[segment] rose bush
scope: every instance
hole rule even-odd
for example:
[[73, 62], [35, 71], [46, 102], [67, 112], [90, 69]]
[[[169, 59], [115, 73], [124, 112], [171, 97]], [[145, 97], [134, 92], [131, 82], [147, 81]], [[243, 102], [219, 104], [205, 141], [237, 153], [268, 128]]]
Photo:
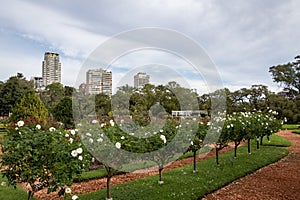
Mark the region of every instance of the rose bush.
[[9, 184], [15, 186], [19, 183], [25, 183], [29, 185], [31, 189], [28, 193], [28, 199], [31, 199], [36, 192], [43, 188], [48, 188], [48, 192], [53, 192], [60, 188], [59, 195], [64, 195], [66, 186], [71, 185], [75, 176], [79, 176], [83, 171], [89, 167], [90, 155], [81, 143], [77, 130], [65, 130], [61, 128], [59, 124], [52, 123], [46, 124], [34, 117], [31, 117], [26, 120], [21, 120], [7, 128], [7, 135], [2, 142], [1, 168], [3, 169], [2, 173], [8, 180]]

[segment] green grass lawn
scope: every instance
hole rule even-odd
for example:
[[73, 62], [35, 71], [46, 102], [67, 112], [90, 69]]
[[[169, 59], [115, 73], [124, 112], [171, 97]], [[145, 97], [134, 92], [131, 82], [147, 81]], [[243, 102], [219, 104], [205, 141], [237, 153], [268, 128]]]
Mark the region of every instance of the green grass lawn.
[[[197, 199], [237, 179], [253, 172], [260, 168], [276, 161], [288, 154], [288, 150], [277, 146], [291, 145], [283, 138], [276, 135], [272, 135], [270, 143], [266, 146], [262, 146], [260, 150], [256, 150], [255, 142], [252, 145], [252, 152], [249, 156], [246, 146], [239, 147], [237, 159], [233, 159], [233, 151], [220, 155], [220, 166], [216, 166], [214, 157], [207, 160], [202, 161], [197, 164], [199, 173], [192, 173], [192, 165], [179, 168], [163, 173], [164, 185], [158, 185], [158, 176], [152, 176], [118, 185], [112, 187], [112, 196], [114, 200], [125, 199], [123, 200], [136, 199], [150, 200], [155, 199]], [[83, 195], [81, 195], [79, 199], [92, 200], [105, 199], [106, 194], [106, 190], [104, 189], [96, 192]], [[271, 146], [272, 144], [276, 146]]]
[[270, 141], [267, 140], [267, 137], [264, 137], [263, 140], [263, 145], [266, 146], [277, 146], [286, 147], [291, 146], [291, 142], [288, 140], [282, 137], [275, 134], [272, 134], [270, 137]]
[[283, 130], [291, 130], [298, 129], [298, 128], [300, 125], [300, 124], [284, 124], [282, 127]]
[[300, 128], [299, 130], [300, 124], [284, 124], [282, 127], [283, 130], [292, 130], [293, 133], [300, 134]]
[[300, 130], [294, 130], [291, 132], [298, 134], [300, 134]]
[[[3, 200], [23, 200], [27, 199], [27, 195], [26, 191], [24, 191], [19, 185], [15, 190], [13, 186], [2, 186], [0, 185], [0, 199]], [[2, 177], [2, 174], [0, 174], [0, 184], [3, 182], [6, 182], [7, 184], [7, 179]]]

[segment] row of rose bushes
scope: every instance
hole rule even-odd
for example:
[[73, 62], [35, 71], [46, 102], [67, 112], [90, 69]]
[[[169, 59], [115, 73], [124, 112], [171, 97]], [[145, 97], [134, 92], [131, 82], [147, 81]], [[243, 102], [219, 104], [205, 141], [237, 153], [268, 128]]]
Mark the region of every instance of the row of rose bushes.
[[[282, 121], [275, 118], [276, 113], [272, 110], [267, 113], [257, 112], [248, 112], [234, 113], [230, 115], [219, 114], [214, 118], [210, 120], [193, 118], [186, 119], [182, 118], [171, 118], [164, 121], [159, 120], [154, 123], [148, 122], [148, 127], [135, 127], [131, 120], [121, 120], [117, 123], [112, 120], [100, 124], [96, 121], [91, 124], [86, 124], [82, 125], [82, 140], [85, 145], [94, 156], [103, 163], [107, 170], [108, 175], [107, 184], [107, 199], [112, 198], [109, 190], [110, 178], [114, 175], [117, 170], [128, 170], [128, 164], [145, 162], [150, 160], [158, 166], [159, 176], [158, 184], [163, 184], [162, 171], [166, 164], [177, 159], [185, 152], [190, 151], [194, 152], [194, 172], [197, 172], [196, 165], [196, 156], [199, 149], [205, 146], [210, 147], [214, 147], [216, 151], [216, 159], [217, 165], [219, 165], [218, 156], [218, 152], [225, 147], [232, 141], [235, 145], [235, 158], [237, 155], [237, 148], [243, 140], [248, 140], [248, 151], [250, 154], [250, 139], [262, 140], [264, 136], [268, 137], [280, 129]], [[137, 169], [133, 167], [129, 170]]]
[[[216, 152], [216, 160], [218, 165], [218, 152], [230, 142], [234, 142], [236, 148], [243, 140], [247, 140], [258, 139], [278, 131], [282, 122], [276, 119], [273, 111], [266, 113], [257, 112], [235, 113], [231, 115], [219, 115], [211, 120], [205, 119], [168, 119], [150, 124], [146, 127], [139, 127], [130, 122], [124, 121], [111, 121], [99, 123], [96, 119], [91, 123], [83, 123], [78, 125], [78, 130], [63, 130], [60, 123], [47, 123], [32, 117], [13, 125], [7, 129], [7, 135], [2, 144], [2, 172], [7, 178], [10, 184], [27, 183], [31, 189], [28, 194], [29, 199], [41, 188], [47, 187], [49, 192], [59, 190], [60, 195], [70, 196], [71, 192], [68, 187], [73, 183], [74, 177], [78, 177], [83, 171], [88, 170], [91, 161], [95, 158], [104, 165], [107, 171], [107, 198], [111, 199], [110, 188], [110, 179], [118, 171], [130, 171], [136, 169], [133, 164], [149, 161], [157, 164], [159, 172], [159, 183], [163, 184], [162, 171], [166, 164], [178, 158], [186, 151], [193, 151], [196, 158], [196, 153], [201, 147], [214, 145]], [[71, 199], [77, 199], [77, 195], [73, 195]], [[196, 164], [193, 169], [196, 173]]]

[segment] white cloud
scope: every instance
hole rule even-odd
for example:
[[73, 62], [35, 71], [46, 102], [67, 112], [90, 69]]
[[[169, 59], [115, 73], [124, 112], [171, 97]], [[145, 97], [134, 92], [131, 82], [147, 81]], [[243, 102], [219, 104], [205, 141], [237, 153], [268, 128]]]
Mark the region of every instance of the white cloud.
[[[94, 49], [104, 41], [118, 33], [139, 27], [159, 27], [172, 29], [187, 35], [203, 46], [207, 53], [216, 65], [225, 86], [229, 88], [249, 87], [254, 83], [268, 85], [275, 90], [277, 86], [273, 83], [268, 70], [270, 66], [290, 61], [299, 53], [300, 39], [299, 41], [300, 29], [297, 29], [300, 19], [299, 8], [300, 2], [296, 0], [278, 1], [262, 1], [258, 0], [248, 1], [203, 1], [189, 0], [185, 1], [175, 0], [132, 1], [128, 0], [120, 1], [93, 1], [83, 2], [79, 0], [67, 1], [54, 0], [50, 2], [27, 0], [12, 0], [3, 2], [0, 8], [0, 51], [1, 55], [0, 64], [2, 70], [0, 79], [4, 80], [17, 72], [23, 72], [28, 77], [41, 74], [41, 63], [45, 51], [56, 51], [60, 53], [63, 70], [63, 84], [72, 85], [74, 81], [74, 77], [81, 73], [82, 64]], [[165, 55], [144, 54], [140, 53], [134, 57], [126, 56], [127, 60], [118, 59], [115, 67], [116, 81], [136, 67], [152, 63], [170, 66], [184, 74], [186, 80], [190, 81], [191, 88], [203, 84], [201, 80], [195, 79], [195, 70], [186, 68], [177, 60]], [[164, 73], [157, 82], [162, 82], [167, 80]]]

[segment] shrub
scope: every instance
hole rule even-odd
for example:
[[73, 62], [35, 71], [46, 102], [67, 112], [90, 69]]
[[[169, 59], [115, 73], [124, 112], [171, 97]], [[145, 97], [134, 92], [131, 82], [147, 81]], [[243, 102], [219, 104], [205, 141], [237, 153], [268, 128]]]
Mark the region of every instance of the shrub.
[[64, 186], [71, 185], [73, 181], [73, 177], [80, 175], [89, 164], [90, 157], [82, 145], [76, 130], [66, 131], [57, 127], [51, 127], [48, 129], [46, 125], [37, 123], [36, 118], [31, 117], [31, 120], [22, 121], [18, 121], [17, 124], [12, 124], [7, 130], [7, 135], [2, 142], [2, 150], [3, 154], [1, 156], [2, 161], [1, 166], [4, 170], [3, 171], [4, 176], [8, 179], [9, 184], [14, 186], [18, 183], [28, 183], [32, 189], [28, 193], [28, 199], [31, 199], [34, 193], [45, 187], [48, 188], [48, 192], [56, 191], [59, 188], [61, 188], [59, 195], [64, 195]]

